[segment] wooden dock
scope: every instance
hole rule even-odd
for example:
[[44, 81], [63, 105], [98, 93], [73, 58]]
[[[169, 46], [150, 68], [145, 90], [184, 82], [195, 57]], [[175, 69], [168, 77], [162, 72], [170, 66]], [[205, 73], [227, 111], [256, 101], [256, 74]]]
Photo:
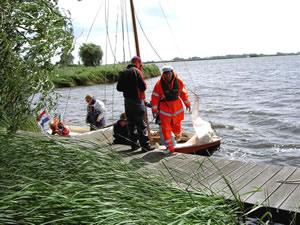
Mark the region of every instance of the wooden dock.
[[[272, 220], [276, 222], [280, 222], [284, 224], [294, 216], [296, 216], [298, 223], [300, 220], [299, 216], [300, 206], [300, 168], [279, 166], [260, 163], [250, 163], [223, 159], [211, 156], [207, 157], [195, 155], [178, 153], [174, 155], [164, 155], [161, 150], [155, 150], [147, 153], [143, 153], [139, 150], [132, 152], [128, 146], [115, 145], [112, 149], [121, 153], [123, 162], [135, 165], [138, 171], [146, 175], [156, 174], [165, 177], [163, 178], [174, 187], [186, 190], [195, 191], [198, 189], [213, 190], [213, 194], [218, 194], [222, 195], [229, 200], [234, 200], [234, 196], [230, 190], [228, 183], [233, 188], [234, 192], [239, 194], [241, 200], [246, 208], [250, 208], [256, 204], [261, 204], [265, 206], [255, 212], [253, 216], [261, 216], [267, 211], [272, 212]], [[285, 181], [291, 181], [295, 181], [290, 183]]]

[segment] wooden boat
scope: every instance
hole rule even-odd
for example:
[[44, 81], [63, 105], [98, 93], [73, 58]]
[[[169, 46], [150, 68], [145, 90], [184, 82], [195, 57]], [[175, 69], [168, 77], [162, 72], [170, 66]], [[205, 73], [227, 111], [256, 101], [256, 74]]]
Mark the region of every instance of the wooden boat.
[[[199, 142], [195, 144], [195, 140], [198, 139], [196, 134], [191, 132], [183, 132], [182, 135], [181, 140], [177, 142], [175, 148], [175, 152], [189, 154], [195, 154], [199, 155], [208, 156], [212, 155], [219, 147], [221, 142], [221, 138], [214, 133], [210, 137], [206, 137], [206, 139]], [[110, 125], [106, 127], [98, 130], [93, 131], [89, 131], [89, 127], [72, 126], [68, 126], [70, 130], [70, 136], [80, 139], [94, 142], [104, 144], [113, 144], [113, 127], [114, 126]], [[152, 135], [151, 138], [157, 149], [164, 150], [166, 146], [160, 145], [160, 136], [159, 132], [155, 131], [151, 131]]]
[[109, 125], [104, 128], [93, 131], [90, 131], [90, 128], [88, 127], [72, 126], [68, 126], [68, 127], [70, 130], [70, 136], [73, 137], [80, 139], [85, 140], [91, 141], [99, 143], [109, 144], [113, 143], [113, 125]]
[[[174, 151], [180, 153], [191, 154], [195, 154], [205, 156], [209, 156], [213, 154], [219, 147], [221, 143], [221, 138], [216, 135], [215, 133], [211, 136], [205, 140], [202, 140], [204, 141], [198, 143], [194, 143], [194, 141], [197, 137], [198, 136], [194, 133], [190, 132], [183, 132], [182, 135], [181, 140], [176, 143]], [[160, 144], [160, 136], [158, 132], [154, 132], [153, 136], [152, 134], [152, 139], [154, 143], [155, 143], [157, 147], [159, 142]], [[160, 145], [159, 145], [158, 149], [164, 149], [166, 148]]]

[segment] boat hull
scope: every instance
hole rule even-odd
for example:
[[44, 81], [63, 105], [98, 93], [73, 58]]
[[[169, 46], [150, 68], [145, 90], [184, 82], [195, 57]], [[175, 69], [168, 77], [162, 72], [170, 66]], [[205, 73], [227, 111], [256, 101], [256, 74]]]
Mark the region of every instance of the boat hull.
[[195, 145], [180, 147], [175, 147], [174, 151], [176, 152], [188, 154], [195, 154], [205, 156], [209, 156], [213, 154], [220, 146], [221, 142], [221, 140], [217, 140], [212, 142], [204, 144]]

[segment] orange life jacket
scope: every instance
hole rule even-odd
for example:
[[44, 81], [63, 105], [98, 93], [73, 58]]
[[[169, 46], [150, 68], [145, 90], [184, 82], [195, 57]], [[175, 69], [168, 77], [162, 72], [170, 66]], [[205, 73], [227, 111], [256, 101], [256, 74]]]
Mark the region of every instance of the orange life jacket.
[[[184, 119], [184, 110], [183, 105], [181, 101], [182, 100], [186, 107], [191, 105], [187, 91], [184, 86], [182, 79], [178, 77], [174, 71], [173, 72], [173, 78], [170, 84], [166, 81], [163, 74], [162, 75], [161, 79], [157, 82], [154, 88], [152, 93], [151, 100], [152, 112], [157, 112], [159, 109], [159, 114], [161, 121], [164, 119], [172, 121], [175, 123]], [[164, 90], [163, 86], [162, 88], [162, 81], [160, 80], [164, 80], [165, 84], [167, 84], [168, 87], [171, 92], [174, 88], [177, 89], [178, 87], [178, 95], [177, 99], [173, 98], [174, 100], [167, 100]], [[174, 86], [174, 81], [178, 81], [178, 85], [177, 86], [176, 82]], [[173, 92], [172, 94], [173, 97], [176, 96]]]
[[[58, 122], [56, 117], [55, 119], [54, 117], [54, 120], [55, 128], [52, 128], [51, 126], [51, 128], [53, 134], [57, 134], [65, 136], [69, 135], [70, 131], [69, 128], [68, 128], [64, 125], [66, 124], [62, 122]], [[67, 123], [71, 121], [67, 121], [66, 123]]]

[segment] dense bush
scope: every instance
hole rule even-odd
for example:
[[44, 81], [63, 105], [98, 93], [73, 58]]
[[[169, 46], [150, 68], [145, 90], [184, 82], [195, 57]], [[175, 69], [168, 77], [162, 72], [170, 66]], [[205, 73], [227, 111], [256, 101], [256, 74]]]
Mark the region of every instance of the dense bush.
[[[28, 118], [47, 105], [48, 108], [54, 107], [55, 103], [54, 99], [49, 94], [52, 90], [54, 86], [49, 77], [52, 75], [54, 68], [50, 60], [55, 56], [59, 56], [62, 54], [68, 54], [72, 47], [73, 35], [72, 23], [70, 19], [59, 11], [56, 0], [41, 0], [37, 1], [27, 0], [21, 1], [1, 0], [0, 6], [0, 28], [0, 90], [1, 94], [0, 99], [0, 127], [6, 129], [10, 132], [14, 132], [18, 129], [23, 127]], [[33, 102], [35, 95], [38, 99], [34, 105]]]

